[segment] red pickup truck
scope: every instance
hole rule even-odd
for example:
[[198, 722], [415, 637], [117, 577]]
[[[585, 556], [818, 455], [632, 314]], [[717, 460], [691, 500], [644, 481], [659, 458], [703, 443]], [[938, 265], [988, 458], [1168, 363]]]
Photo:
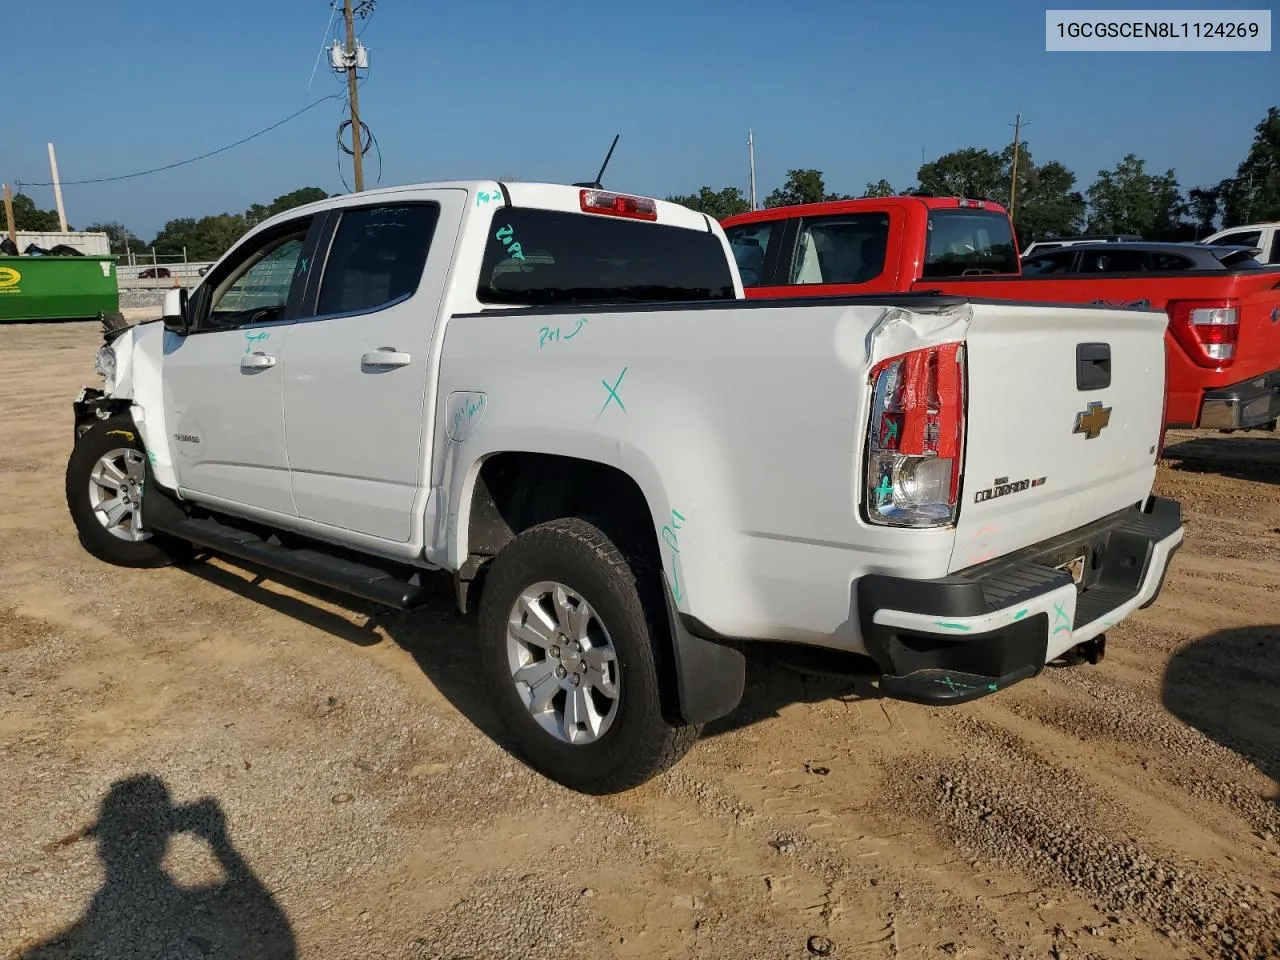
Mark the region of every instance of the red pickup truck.
[[1198, 272], [1193, 271], [1024, 276], [1007, 211], [992, 201], [920, 196], [896, 196], [772, 208], [732, 216], [723, 220], [748, 298], [852, 295], [931, 290], [983, 299], [1141, 307], [1168, 312], [1166, 427], [1248, 428], [1274, 426], [1280, 414], [1280, 267]]

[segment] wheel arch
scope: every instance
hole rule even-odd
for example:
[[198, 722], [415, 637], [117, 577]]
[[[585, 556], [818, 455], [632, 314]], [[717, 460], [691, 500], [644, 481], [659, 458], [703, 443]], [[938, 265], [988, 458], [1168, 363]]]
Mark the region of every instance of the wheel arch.
[[662, 561], [658, 531], [671, 506], [651, 461], [638, 451], [621, 449], [624, 467], [602, 461], [566, 454], [511, 450], [491, 452], [473, 462], [459, 486], [458, 509], [449, 518], [450, 550], [456, 552], [455, 574], [459, 606], [464, 612], [472, 606], [482, 585], [485, 564], [525, 529], [550, 520], [574, 516], [594, 521], [645, 574], [643, 588], [650, 591], [649, 601], [662, 604], [668, 628], [660, 659], [665, 689], [674, 695], [665, 708], [690, 723], [703, 723], [733, 711], [745, 687], [745, 657], [736, 645], [694, 636], [682, 625]]
[[627, 545], [660, 567], [657, 520], [666, 501], [660, 490], [647, 492], [641, 482], [624, 469], [601, 460], [559, 453], [508, 450], [491, 452], [473, 462], [459, 491], [458, 509], [450, 524], [452, 547], [460, 567], [479, 558], [491, 558], [525, 529], [548, 520], [571, 516], [592, 517], [615, 528], [604, 531], [612, 536], [626, 536]]

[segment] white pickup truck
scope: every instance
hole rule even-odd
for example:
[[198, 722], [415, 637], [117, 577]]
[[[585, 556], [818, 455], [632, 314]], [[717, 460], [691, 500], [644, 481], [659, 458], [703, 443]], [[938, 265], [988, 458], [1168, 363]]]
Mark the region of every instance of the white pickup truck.
[[84, 548], [108, 563], [151, 567], [210, 551], [403, 609], [421, 602], [430, 571], [452, 572], [463, 611], [477, 603], [484, 681], [514, 743], [543, 774], [582, 792], [614, 792], [643, 782], [684, 755], [705, 722], [733, 711], [743, 694], [745, 641], [780, 641], [869, 655], [880, 668], [880, 694], [929, 704], [961, 703], [1035, 675], [1057, 658], [1098, 660], [1107, 628], [1155, 598], [1183, 533], [1179, 503], [1150, 495], [1162, 436], [1164, 312], [990, 302], [932, 295], [746, 301], [723, 230], [705, 215], [651, 199], [556, 184], [445, 182], [365, 192], [294, 209], [254, 227], [190, 293], [172, 292], [163, 320], [108, 331], [96, 362], [105, 388], [85, 388], [74, 404], [76, 441], [65, 473], [68, 504]]

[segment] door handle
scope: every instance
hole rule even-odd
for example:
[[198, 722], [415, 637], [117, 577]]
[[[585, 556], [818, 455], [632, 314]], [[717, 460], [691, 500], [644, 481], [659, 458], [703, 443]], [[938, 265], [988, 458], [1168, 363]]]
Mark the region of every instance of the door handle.
[[410, 364], [412, 358], [409, 353], [397, 351], [387, 346], [364, 354], [360, 357], [362, 366], [373, 367], [401, 367]]
[[243, 370], [254, 370], [274, 367], [276, 363], [276, 358], [259, 352], [243, 355], [240, 361], [240, 368]]

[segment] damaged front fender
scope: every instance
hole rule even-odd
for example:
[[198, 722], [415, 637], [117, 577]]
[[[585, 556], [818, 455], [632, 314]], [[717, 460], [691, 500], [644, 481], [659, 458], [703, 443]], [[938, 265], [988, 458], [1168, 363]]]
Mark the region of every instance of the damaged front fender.
[[73, 402], [74, 436], [77, 440], [96, 422], [106, 420], [118, 413], [130, 411], [132, 400], [107, 395], [103, 390], [90, 387], [83, 387]]

